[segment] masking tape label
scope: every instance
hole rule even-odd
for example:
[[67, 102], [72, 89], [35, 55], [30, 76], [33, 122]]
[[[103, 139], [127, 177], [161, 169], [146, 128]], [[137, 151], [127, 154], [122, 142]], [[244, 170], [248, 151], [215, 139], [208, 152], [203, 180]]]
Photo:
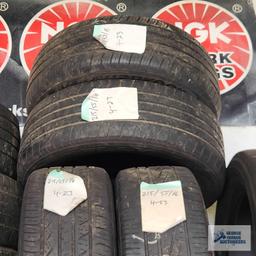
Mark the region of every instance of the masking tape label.
[[130, 53], [136, 53], [140, 54], [144, 53], [146, 47], [147, 27], [143, 26], [127, 24], [105, 24], [101, 25], [94, 25], [93, 37], [97, 40], [106, 48], [110, 50], [127, 52]]
[[171, 182], [162, 183], [154, 184], [150, 184], [143, 182], [141, 183], [140, 188], [141, 207], [142, 227], [143, 232], [163, 233], [169, 229], [186, 220], [186, 217], [184, 201], [182, 189], [182, 185], [180, 181], [175, 181]]
[[86, 188], [84, 182], [82, 178], [76, 175], [59, 170], [52, 170], [48, 175], [45, 183], [44, 198], [44, 209], [55, 213], [62, 216], [65, 216], [85, 200], [87, 199], [87, 193]]
[[132, 119], [139, 119], [138, 106], [138, 95], [137, 88], [115, 87], [117, 88], [97, 89], [93, 89], [84, 101], [82, 105], [81, 114], [81, 118], [86, 121], [92, 122], [93, 121], [113, 120]]

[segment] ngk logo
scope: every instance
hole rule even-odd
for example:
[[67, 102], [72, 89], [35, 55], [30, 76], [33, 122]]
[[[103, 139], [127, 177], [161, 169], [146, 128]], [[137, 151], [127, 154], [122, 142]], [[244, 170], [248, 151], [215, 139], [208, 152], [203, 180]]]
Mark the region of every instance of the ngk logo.
[[50, 38], [51, 38], [59, 32], [67, 27], [68, 27], [74, 24], [78, 23], [78, 21], [68, 24], [67, 23], [65, 27], [65, 22], [57, 22], [56, 24], [56, 28], [50, 26], [50, 25], [43, 23], [41, 25], [41, 41], [40, 39], [41, 44], [44, 44], [48, 42]]
[[6, 23], [2, 17], [0, 15], [0, 74], [5, 67], [9, 59], [11, 52], [12, 46], [11, 35], [8, 27]]
[[202, 44], [208, 52], [215, 66], [219, 79], [219, 86], [222, 94], [231, 90], [238, 85], [245, 78], [249, 71], [252, 63], [253, 51], [250, 37], [246, 29], [239, 19], [227, 10], [215, 4], [205, 1], [187, 0], [189, 1], [179, 1], [169, 5], [155, 14], [154, 17], [176, 26], [190, 34]]
[[29, 74], [35, 59], [45, 43], [51, 38], [63, 29], [81, 21], [98, 17], [103, 16], [109, 16], [117, 14], [107, 7], [101, 4], [87, 0], [68, 0], [66, 1], [62, 1], [48, 6], [35, 15], [32, 19], [27, 25], [22, 35], [20, 46], [20, 56], [22, 64], [27, 73]]
[[188, 33], [195, 36], [194, 37], [201, 43], [203, 43], [208, 39], [208, 37], [211, 44], [216, 44], [220, 42], [218, 41], [222, 41], [228, 44], [228, 43], [232, 42], [230, 41], [232, 40], [223, 33], [229, 26], [230, 25], [226, 22], [221, 23], [223, 24], [217, 25], [217, 24], [213, 22], [209, 22], [206, 27], [203, 23], [197, 22], [188, 23], [185, 27], [182, 22], [175, 22], [175, 26], [186, 31]]

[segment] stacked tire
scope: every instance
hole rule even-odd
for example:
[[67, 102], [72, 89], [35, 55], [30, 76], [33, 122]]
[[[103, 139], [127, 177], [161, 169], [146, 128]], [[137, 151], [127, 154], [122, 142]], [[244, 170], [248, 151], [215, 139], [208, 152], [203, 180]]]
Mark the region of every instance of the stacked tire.
[[[216, 218], [216, 225], [233, 225], [239, 229], [239, 225], [243, 225], [250, 226], [251, 230], [251, 247], [248, 251], [232, 252], [224, 251], [215, 253], [219, 256], [225, 256], [234, 255], [237, 253], [242, 256], [245, 255], [255, 255], [256, 249], [256, 209], [256, 203], [255, 199], [256, 189], [256, 178], [255, 174], [256, 162], [256, 150], [248, 150], [236, 154], [229, 165], [227, 169], [227, 177], [224, 190], [222, 195], [219, 200], [217, 205]], [[249, 241], [246, 240], [245, 246], [248, 246]], [[243, 236], [246, 233], [242, 233]]]
[[[161, 249], [151, 248], [155, 255], [169, 254], [172, 250], [178, 250], [180, 255], [208, 255], [205, 238], [207, 225], [204, 203], [209, 206], [217, 200], [222, 191], [225, 178], [225, 166], [222, 136], [218, 121], [221, 107], [217, 76], [212, 61], [198, 42], [184, 32], [172, 26], [153, 19], [138, 17], [113, 16], [86, 21], [72, 26], [58, 34], [47, 43], [37, 58], [30, 76], [26, 98], [29, 115], [24, 131], [19, 157], [18, 170], [18, 179], [23, 188], [30, 175], [25, 191], [25, 200], [23, 206], [23, 219], [30, 206], [26, 206], [26, 196], [30, 197], [33, 179], [40, 179], [40, 188], [34, 187], [35, 190], [41, 191], [39, 197], [43, 194], [43, 184], [48, 170], [38, 171], [30, 176], [35, 170], [55, 166], [75, 166], [82, 165], [103, 167], [113, 179], [117, 178], [117, 210], [121, 240], [119, 241], [120, 255], [146, 255], [151, 249], [146, 247], [137, 249], [125, 247], [132, 242], [126, 236], [130, 232], [123, 222], [132, 221], [136, 232], [142, 232], [138, 220], [139, 216], [138, 185], [143, 179], [139, 178], [140, 174], [152, 183], [181, 179], [185, 185], [184, 195], [187, 212], [191, 219], [177, 228], [177, 232], [172, 230], [166, 234], [164, 243], [156, 245]], [[92, 90], [96, 88], [112, 88], [115, 87], [137, 88], [138, 96], [139, 120], [115, 120], [87, 122], [81, 119], [81, 105]], [[103, 24], [125, 24], [147, 26], [147, 39], [145, 52], [141, 54], [108, 50], [93, 37], [94, 26]], [[123, 189], [130, 193], [124, 195], [125, 200], [137, 199], [126, 218], [122, 219], [126, 211], [122, 194]], [[201, 236], [199, 244], [192, 240], [188, 243], [188, 229], [196, 231], [197, 225]], [[155, 167], [151, 169], [126, 170], [118, 174], [120, 170], [140, 166], [168, 166], [183, 166], [182, 168], [168, 167]], [[38, 225], [46, 225], [40, 202], [35, 207], [38, 212]], [[194, 218], [190, 203], [199, 206], [198, 216]], [[37, 255], [25, 253], [25, 241], [20, 240], [21, 255]], [[176, 241], [175, 246], [166, 248], [165, 244], [172, 238]], [[188, 183], [195, 189], [195, 197], [188, 194]], [[186, 243], [191, 245], [191, 249], [179, 250]], [[52, 223], [66, 221], [55, 218]], [[22, 224], [22, 232], [26, 233], [26, 225]], [[44, 231], [36, 230], [36, 236]], [[126, 178], [131, 180], [125, 185]], [[59, 251], [53, 255], [62, 255]], [[73, 251], [67, 255], [76, 255]], [[78, 172], [83, 176], [83, 169]], [[199, 184], [200, 188], [194, 179], [193, 174]], [[108, 229], [109, 235], [114, 231]], [[135, 179], [134, 172], [139, 174]], [[134, 252], [139, 249], [140, 254]], [[204, 200], [201, 197], [201, 188]], [[43, 234], [41, 240], [45, 241]], [[162, 177], [163, 172], [166, 178]]]
[[20, 140], [18, 120], [16, 118], [10, 111], [1, 105], [0, 106], [0, 256], [15, 256], [18, 244], [19, 213], [20, 209], [20, 193], [19, 195], [16, 179], [17, 174], [16, 170], [17, 162]]

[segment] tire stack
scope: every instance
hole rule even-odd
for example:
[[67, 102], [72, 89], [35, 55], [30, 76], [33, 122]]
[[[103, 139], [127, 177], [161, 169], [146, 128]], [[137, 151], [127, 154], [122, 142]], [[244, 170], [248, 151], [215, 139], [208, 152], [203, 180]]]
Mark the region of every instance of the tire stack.
[[16, 179], [17, 174], [16, 171], [17, 162], [20, 140], [19, 128], [18, 121], [14, 115], [7, 109], [0, 104], [0, 256], [15, 256], [18, 244], [19, 210], [20, 212], [20, 193], [19, 195]]
[[[56, 166], [97, 166], [105, 169], [112, 179], [116, 179], [116, 193], [120, 255], [152, 255], [145, 251], [152, 251], [153, 255], [168, 255], [174, 249], [182, 255], [207, 255], [207, 221], [204, 204], [209, 207], [218, 198], [222, 191], [225, 177], [225, 166], [222, 136], [218, 122], [221, 107], [217, 76], [212, 61], [198, 42], [184, 32], [172, 26], [149, 18], [135, 17], [113, 16], [86, 21], [72, 26], [57, 35], [47, 43], [37, 58], [31, 73], [27, 90], [27, 104], [29, 115], [24, 131], [19, 157], [18, 170], [19, 183], [24, 187], [29, 176], [34, 170]], [[139, 237], [137, 243], [151, 239], [151, 235], [144, 234], [136, 235], [140, 230], [141, 225], [138, 221], [139, 211], [138, 197], [140, 181], [144, 181], [153, 183], [171, 181], [179, 178], [184, 184], [184, 199], [189, 220], [168, 232], [162, 241], [149, 248], [130, 241], [131, 237]], [[139, 120], [117, 120], [86, 122], [81, 119], [81, 105], [93, 88], [112, 88], [125, 87], [137, 88], [138, 94]], [[145, 53], [141, 54], [107, 50], [102, 44], [93, 38], [93, 26], [101, 24], [131, 24], [147, 26], [147, 40]], [[74, 223], [76, 213], [68, 219], [52, 217], [48, 220], [42, 208], [43, 185], [49, 169], [42, 169], [31, 175], [25, 190], [22, 218], [29, 212], [29, 202], [34, 200], [30, 190], [39, 191], [33, 208], [37, 213], [37, 225], [46, 226], [53, 224], [48, 231], [37, 230], [31, 239], [43, 233], [45, 237], [56, 229], [69, 230], [70, 221]], [[25, 253], [25, 240], [20, 240], [20, 255], [46, 255], [34, 248], [29, 252], [38, 251], [38, 254]], [[94, 173], [90, 168], [71, 169], [82, 176], [89, 172]], [[108, 234], [114, 234], [114, 227], [103, 221], [106, 225]], [[108, 253], [82, 254], [83, 255], [116, 255], [113, 250]], [[21, 226], [22, 237], [26, 232], [26, 223]], [[133, 166], [163, 166], [136, 169]], [[167, 246], [171, 238], [176, 242], [172, 246]], [[199, 183], [204, 198], [203, 202], [197, 182]], [[104, 188], [105, 194], [109, 195], [109, 186]], [[106, 216], [112, 216], [111, 206]], [[59, 251], [48, 255], [63, 255]], [[74, 230], [72, 241], [78, 236]], [[56, 239], [50, 242], [56, 247]], [[73, 251], [66, 255], [78, 255]], [[96, 173], [105, 171], [97, 168]], [[201, 238], [196, 236], [197, 231], [201, 234]], [[99, 180], [95, 179], [95, 184], [99, 185]], [[162, 167], [167, 166], [184, 166], [182, 167]], [[64, 247], [66, 239], [63, 235]], [[128, 225], [133, 220], [132, 227]], [[63, 227], [61, 223], [67, 221]], [[51, 249], [47, 247], [45, 253]], [[114, 245], [113, 241], [107, 244]]]

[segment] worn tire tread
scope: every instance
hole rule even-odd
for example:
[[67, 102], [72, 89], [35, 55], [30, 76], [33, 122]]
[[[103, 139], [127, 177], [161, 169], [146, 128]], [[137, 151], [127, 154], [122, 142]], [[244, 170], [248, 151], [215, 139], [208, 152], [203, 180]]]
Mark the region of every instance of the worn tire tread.
[[77, 256], [81, 255], [86, 256], [94, 255], [99, 256], [103, 255], [116, 256], [115, 239], [115, 226], [112, 187], [108, 176], [103, 169], [94, 167], [62, 167], [64, 168], [57, 167], [61, 170], [78, 175], [84, 180], [88, 195], [88, 199], [82, 203], [67, 215], [63, 217], [45, 210], [43, 208], [44, 185], [48, 173], [55, 168], [36, 170], [29, 178], [25, 189], [21, 217], [21, 224], [19, 240], [19, 256], [33, 255], [48, 256]]
[[[152, 167], [148, 168], [132, 168], [120, 172], [116, 179], [116, 207], [118, 223], [119, 241], [119, 256], [158, 256], [167, 255], [188, 256], [211, 255], [208, 251], [207, 225], [208, 223], [204, 204], [200, 189], [195, 179], [192, 174], [188, 169], [181, 167]], [[187, 220], [168, 230], [160, 235], [160, 240], [155, 238], [156, 233], [150, 233], [142, 232], [140, 197], [140, 183], [143, 181], [149, 183], [159, 183], [172, 181], [181, 179]], [[157, 243], [151, 244], [148, 243], [154, 239]], [[144, 242], [140, 241], [138, 238], [143, 238]], [[196, 207], [197, 211], [193, 211]]]

